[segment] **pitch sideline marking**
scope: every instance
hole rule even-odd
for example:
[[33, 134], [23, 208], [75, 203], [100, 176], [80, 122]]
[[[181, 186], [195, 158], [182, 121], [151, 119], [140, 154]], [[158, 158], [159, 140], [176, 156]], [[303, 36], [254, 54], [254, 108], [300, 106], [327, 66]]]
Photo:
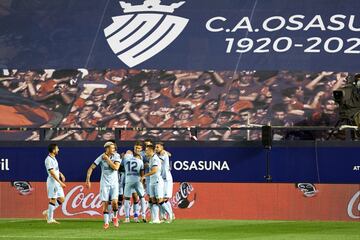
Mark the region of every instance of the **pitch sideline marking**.
[[[0, 238], [30, 238], [28, 237], [35, 238], [43, 238], [54, 239], [58, 239], [58, 236], [34, 236], [36, 235], [28, 236], [18, 236], [6, 235], [2, 235]], [[93, 237], [88, 238], [84, 237], [77, 237], [73, 236], [71, 237], [67, 236], [63, 236], [62, 239], [93, 239]], [[180, 240], [204, 240], [202, 239], [196, 239], [193, 238], [189, 239], [177, 239]], [[118, 239], [118, 237], [113, 237], [115, 238], [106, 238], [109, 239]]]

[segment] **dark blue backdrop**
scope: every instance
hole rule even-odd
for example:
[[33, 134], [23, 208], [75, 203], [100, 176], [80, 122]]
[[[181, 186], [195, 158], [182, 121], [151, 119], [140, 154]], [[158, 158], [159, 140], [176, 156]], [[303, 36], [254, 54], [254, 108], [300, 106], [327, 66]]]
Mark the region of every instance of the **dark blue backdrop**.
[[[221, 0], [187, 0], [185, 4], [175, 11], [173, 15], [189, 19], [189, 23], [177, 39], [160, 53], [136, 67], [152, 69], [213, 69], [222, 70], [245, 69], [274, 70], [283, 69], [316, 71], [320, 70], [343, 71], [358, 71], [359, 67], [358, 61], [360, 49], [359, 30], [351, 31], [348, 25], [351, 14], [355, 16], [352, 26], [356, 29], [360, 27], [360, 1], [354, 0], [333, 1], [323, 0], [290, 0]], [[0, 17], [0, 68], [70, 68], [85, 67], [95, 69], [126, 67], [111, 50], [107, 43], [103, 30], [112, 23], [112, 17], [124, 14], [118, 0], [35, 0], [16, 0], [4, 5]], [[245, 17], [249, 18], [253, 30], [259, 29], [259, 32], [248, 32], [244, 29], [233, 32], [209, 32], [205, 26], [208, 20], [218, 15], [229, 20], [225, 21], [215, 21], [212, 26], [232, 29]], [[263, 30], [262, 23], [271, 16], [279, 16], [287, 20], [283, 29], [271, 32]], [[255, 46], [249, 51], [241, 56], [236, 51], [236, 41], [245, 37], [252, 39]], [[274, 42], [281, 37], [289, 37], [292, 43], [288, 51], [278, 53], [273, 50]], [[303, 19], [299, 19], [304, 26], [300, 30], [291, 31], [284, 28], [297, 25], [289, 23], [289, 17], [294, 15], [304, 15]], [[305, 31], [304, 29], [316, 15], [320, 15], [326, 29], [313, 27]], [[266, 42], [260, 38], [269, 38], [271, 42], [265, 48], [270, 52], [254, 53], [255, 49]], [[226, 53], [228, 45], [226, 38], [234, 38], [234, 45], [229, 53]], [[314, 44], [319, 52], [305, 53], [304, 50]], [[338, 14], [345, 16], [337, 19], [338, 23], [330, 23], [330, 17]], [[279, 20], [271, 20], [268, 26], [275, 27], [279, 24]], [[286, 48], [286, 39], [277, 43], [279, 48]], [[163, 0], [162, 4], [169, 4], [180, 1]], [[308, 40], [313, 37], [319, 37], [321, 42], [316, 45], [316, 40]], [[353, 53], [344, 53], [346, 49], [352, 48]], [[328, 26], [341, 28], [341, 30], [331, 30]], [[138, 0], [128, 2], [139, 4], [143, 2]], [[322, 25], [317, 19], [312, 25]], [[326, 52], [326, 45], [334, 53]], [[339, 38], [331, 40], [334, 36]]]
[[[173, 155], [170, 160], [174, 166], [172, 172], [175, 181], [208, 182], [265, 182], [264, 178], [266, 166], [265, 162], [266, 154], [265, 150], [261, 147], [216, 147], [204, 146], [200, 147], [186, 146], [180, 147], [169, 147], [168, 149]], [[273, 178], [273, 182], [301, 182], [324, 183], [360, 183], [360, 171], [355, 171], [354, 166], [359, 165], [359, 147], [274, 147], [271, 151], [271, 156], [270, 172]], [[47, 155], [46, 147], [32, 147], [0, 147], [0, 160], [8, 158], [9, 171], [0, 170], [0, 181], [26, 180], [31, 181], [46, 181], [47, 174], [44, 164], [44, 160]], [[85, 178], [87, 169], [103, 149], [96, 147], [61, 147], [60, 154], [58, 158], [60, 169], [66, 176], [68, 181], [83, 182]], [[226, 162], [230, 170], [225, 169], [221, 170], [190, 170], [180, 169], [184, 165], [184, 161], [193, 162], [199, 167], [198, 161], [215, 161]], [[100, 169], [94, 171], [93, 181], [99, 181]], [[119, 153], [126, 149], [120, 148]]]

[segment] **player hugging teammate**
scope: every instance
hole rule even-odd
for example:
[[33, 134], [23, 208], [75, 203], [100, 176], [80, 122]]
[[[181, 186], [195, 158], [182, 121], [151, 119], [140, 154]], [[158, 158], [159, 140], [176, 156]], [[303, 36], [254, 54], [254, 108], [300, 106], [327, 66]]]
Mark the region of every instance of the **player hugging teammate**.
[[169, 223], [173, 221], [174, 216], [170, 202], [168, 201], [172, 196], [173, 181], [171, 176], [169, 159], [170, 155], [164, 148], [164, 144], [160, 142], [155, 144], [150, 140], [145, 140], [144, 143], [140, 142], [136, 142], [134, 146], [133, 151], [129, 150], [121, 156], [116, 152], [117, 148], [115, 143], [110, 141], [104, 144], [105, 153], [100, 155], [88, 169], [86, 181], [86, 187], [91, 188], [90, 178], [94, 169], [99, 165], [101, 166], [100, 197], [103, 204], [104, 222], [104, 229], [108, 229], [111, 219], [115, 227], [119, 227], [118, 213], [122, 205], [124, 205], [125, 218], [124, 223], [130, 223], [130, 218], [131, 206], [130, 202], [132, 196], [133, 204], [134, 222], [139, 222], [140, 208], [141, 206], [141, 213], [142, 221], [146, 223], [146, 214], [147, 206], [145, 198], [147, 193], [149, 201], [148, 203], [151, 214], [151, 223], [157, 224], [163, 222]]
[[[173, 214], [171, 206], [169, 202], [165, 201], [164, 197], [169, 198], [169, 194], [172, 194], [172, 184], [170, 188], [168, 183], [169, 179], [165, 178], [167, 190], [165, 187], [163, 175], [166, 177], [171, 176], [169, 165], [168, 154], [164, 149], [164, 143], [157, 143], [156, 146], [150, 141], [145, 141], [145, 154], [146, 162], [145, 167], [148, 167], [148, 172], [140, 179], [145, 180], [147, 187], [147, 192], [149, 196], [149, 203], [151, 214], [151, 219], [150, 223], [160, 223], [160, 212], [162, 212], [164, 217], [167, 216], [167, 223], [170, 223], [173, 219]], [[165, 160], [165, 159], [167, 159], [167, 165]], [[172, 176], [170, 181], [172, 182]]]

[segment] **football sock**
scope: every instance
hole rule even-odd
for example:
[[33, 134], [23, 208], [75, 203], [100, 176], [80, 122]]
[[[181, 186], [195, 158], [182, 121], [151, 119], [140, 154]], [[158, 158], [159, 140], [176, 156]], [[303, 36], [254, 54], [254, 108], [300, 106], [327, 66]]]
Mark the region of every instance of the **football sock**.
[[134, 210], [133, 208], [134, 212], [134, 217], [138, 217], [139, 215], [139, 201], [135, 203], [134, 204]]
[[125, 200], [124, 206], [125, 210], [125, 218], [129, 218], [130, 216], [130, 200]]
[[152, 218], [152, 221], [158, 221], [159, 219], [159, 208], [158, 204], [152, 204], [152, 210], [151, 214]]
[[162, 208], [164, 212], [166, 212], [168, 215], [170, 220], [172, 217], [172, 215], [171, 210], [170, 210], [168, 205], [163, 202], [160, 203], [160, 208]]
[[145, 215], [146, 217], [146, 200], [143, 198], [141, 198], [140, 200], [141, 206], [141, 210], [143, 218]]
[[50, 202], [48, 206], [48, 220], [50, 220], [48, 221], [53, 220], [54, 211], [56, 207], [54, 206], [56, 205]]
[[104, 223], [107, 224], [109, 223], [109, 213], [107, 212], [102, 213], [104, 214]]

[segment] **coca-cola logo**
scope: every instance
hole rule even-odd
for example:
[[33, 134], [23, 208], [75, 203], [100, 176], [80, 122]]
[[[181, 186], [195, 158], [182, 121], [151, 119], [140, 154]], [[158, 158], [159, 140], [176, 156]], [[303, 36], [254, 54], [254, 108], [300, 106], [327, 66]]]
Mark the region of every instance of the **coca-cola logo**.
[[[70, 190], [66, 195], [65, 198], [62, 208], [63, 214], [67, 216], [73, 216], [83, 214], [87, 214], [91, 216], [101, 215], [98, 209], [100, 209], [102, 205], [102, 202], [100, 198], [100, 194], [95, 195], [94, 193], [90, 193], [86, 194], [83, 192], [84, 188], [83, 186], [79, 185]], [[83, 212], [82, 210], [78, 209], [83, 209]]]
[[190, 183], [186, 182], [180, 183], [180, 184], [178, 192], [176, 192], [175, 196], [172, 197], [171, 202], [172, 206], [176, 208], [181, 208], [183, 209], [190, 208], [194, 205], [196, 198], [196, 194], [193, 187]]
[[[62, 205], [62, 211], [64, 215], [69, 216], [74, 216], [82, 214], [86, 214], [92, 216], [97, 216], [102, 215], [102, 202], [100, 198], [100, 194], [95, 194], [92, 192], [84, 193], [84, 186], [80, 185], [74, 187], [66, 194], [64, 202]], [[124, 209], [123, 205], [119, 210], [120, 217], [125, 215]], [[133, 215], [133, 204], [131, 204], [130, 209], [130, 214]], [[141, 208], [139, 205], [139, 212]], [[146, 207], [148, 210], [147, 202]]]
[[[350, 218], [356, 219], [360, 219], [360, 191], [358, 191], [350, 200], [348, 204], [348, 208], [347, 211]], [[357, 207], [356, 205], [357, 202]]]

